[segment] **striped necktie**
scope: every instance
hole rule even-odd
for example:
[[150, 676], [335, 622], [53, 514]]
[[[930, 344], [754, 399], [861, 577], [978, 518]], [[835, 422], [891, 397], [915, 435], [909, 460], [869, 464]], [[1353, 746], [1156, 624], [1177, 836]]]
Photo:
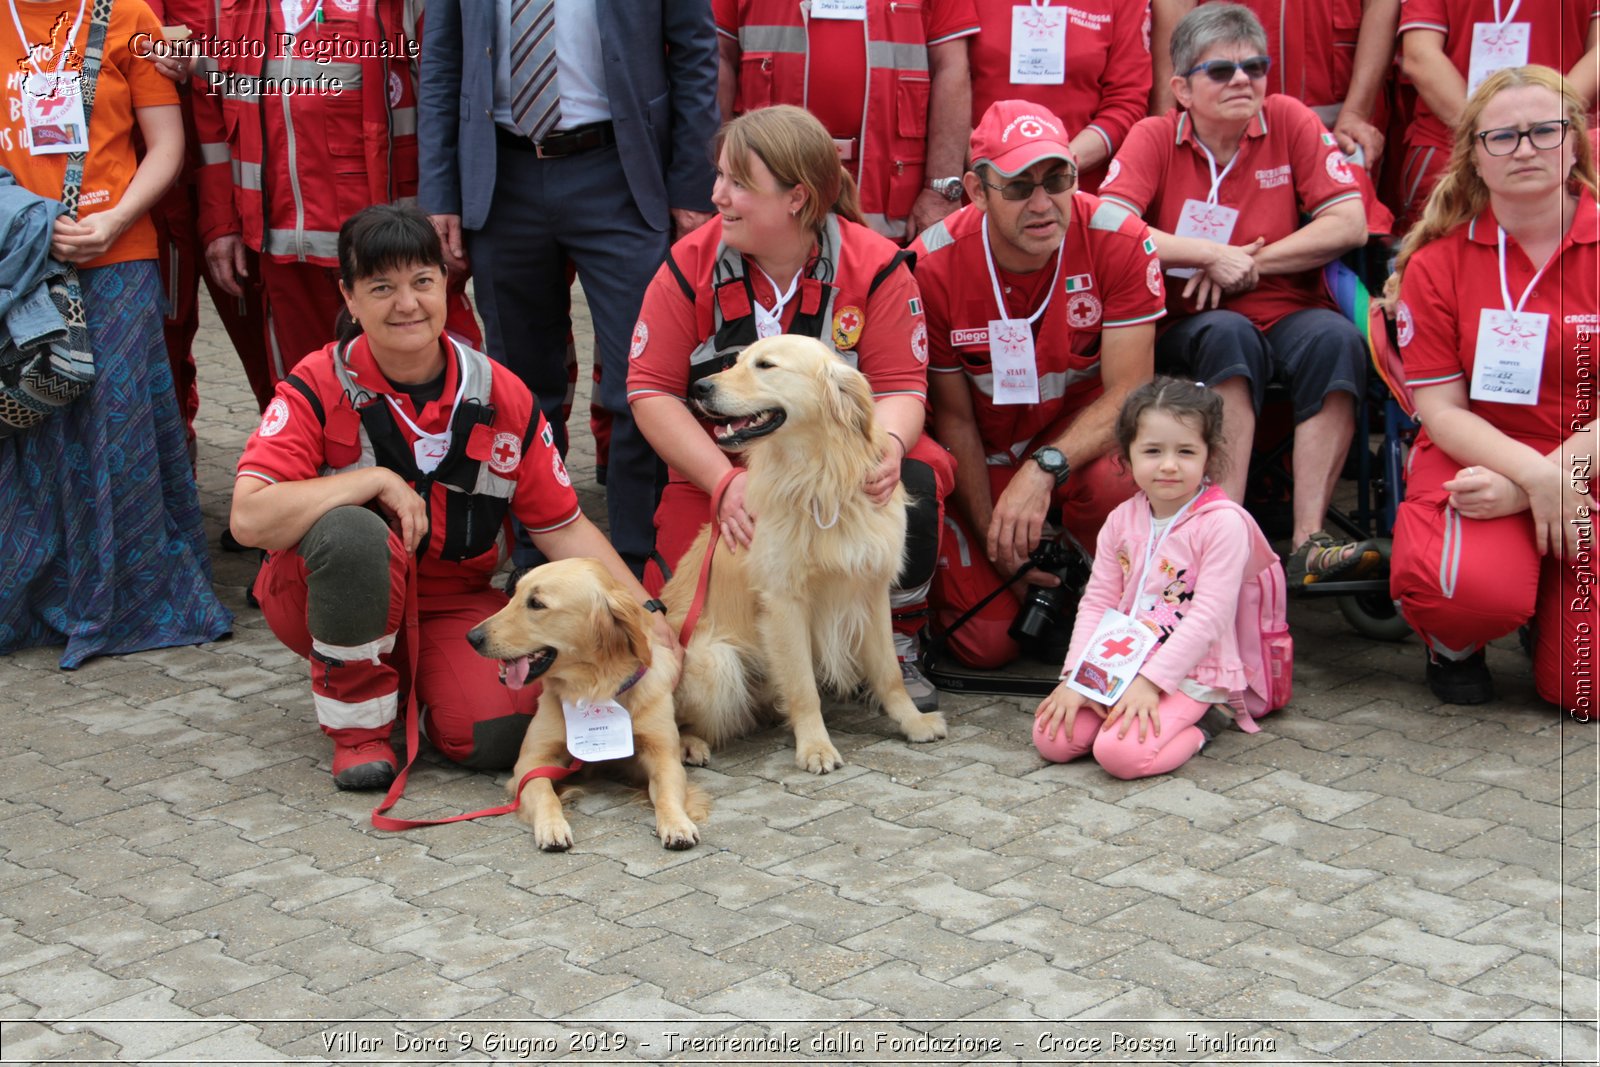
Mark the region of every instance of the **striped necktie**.
[[511, 110], [513, 120], [519, 132], [538, 143], [552, 130], [560, 118], [560, 101], [554, 40], [555, 0], [512, 0], [510, 68]]

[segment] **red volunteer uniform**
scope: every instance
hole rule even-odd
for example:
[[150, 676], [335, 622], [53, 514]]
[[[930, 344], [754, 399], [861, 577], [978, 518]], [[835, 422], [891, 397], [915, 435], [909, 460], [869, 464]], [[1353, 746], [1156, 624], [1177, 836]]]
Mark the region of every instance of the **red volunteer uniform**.
[[[1259, 113], [1249, 123], [1237, 154], [1219, 184], [1218, 203], [1241, 211], [1228, 243], [1242, 247], [1262, 236], [1269, 245], [1300, 229], [1302, 213], [1315, 216], [1336, 204], [1363, 197], [1354, 166], [1348, 165], [1332, 136], [1305, 104], [1284, 95], [1267, 95]], [[1187, 112], [1175, 108], [1163, 116], [1144, 119], [1134, 127], [1101, 186], [1101, 197], [1143, 217], [1152, 227], [1170, 233], [1176, 232], [1186, 199], [1206, 200], [1212, 183], [1208, 156], [1195, 138]], [[1263, 332], [1291, 312], [1316, 307], [1337, 310], [1323, 285], [1320, 269], [1288, 275], [1263, 276], [1255, 289], [1224, 298], [1220, 307], [1241, 313]], [[1192, 301], [1183, 301], [1182, 286], [1170, 286], [1166, 304], [1175, 319], [1193, 313]]]
[[[989, 275], [982, 228], [983, 212], [975, 205], [966, 206], [923, 235], [917, 273], [927, 310], [931, 374], [965, 374], [987, 463], [992, 499], [996, 499], [1034, 450], [1058, 437], [1078, 414], [1101, 394], [1100, 350], [1102, 331], [1153, 322], [1164, 316], [1164, 289], [1154, 244], [1144, 223], [1125, 209], [1083, 192], [1074, 193], [1058, 282], [1054, 261], [1039, 271], [1018, 275], [996, 268], [996, 276], [1006, 298], [1005, 317], [1026, 319], [1049, 297], [1047, 309], [1032, 326], [1040, 402], [1034, 405], [994, 405], [989, 343], [989, 321], [1001, 317]], [[985, 556], [986, 531], [969, 531], [960, 515], [948, 511], [932, 595], [944, 627], [998, 586], [1001, 579]], [[1079, 544], [1091, 550], [1107, 514], [1136, 490], [1133, 482], [1104, 455], [1072, 475], [1054, 496], [1065, 526]], [[951, 637], [952, 648], [964, 662], [977, 666], [999, 665], [1016, 657], [1017, 649], [1006, 633], [1019, 602], [1010, 594], [999, 597]]]
[[[892, 242], [863, 226], [829, 215], [815, 259], [808, 265], [798, 293], [787, 305], [780, 320], [783, 332], [817, 337], [865, 375], [876, 398], [905, 394], [926, 400], [927, 331], [917, 283], [902, 264], [905, 256]], [[691, 382], [729, 367], [739, 351], [757, 338], [750, 301], [771, 307], [777, 297], [763, 272], [744, 270], [743, 257], [721, 243], [721, 218], [715, 218], [675, 244], [646, 291], [630, 354], [629, 400], [660, 394], [686, 400]], [[673, 568], [709, 518], [709, 497], [673, 469], [656, 514], [657, 552]], [[928, 464], [935, 473], [940, 501], [953, 488], [953, 465], [947, 453], [924, 434], [906, 457]], [[655, 572], [651, 568], [645, 583], [654, 590]], [[713, 286], [713, 273], [724, 282]]]
[[[1551, 67], [1566, 75], [1585, 53], [1592, 20], [1600, 17], [1600, 5], [1594, 0], [1401, 0], [1401, 15], [1397, 31], [1403, 42], [1406, 33], [1418, 29], [1444, 34], [1443, 50], [1464, 79], [1468, 78], [1475, 23], [1496, 24], [1501, 19], [1530, 24], [1526, 63]], [[1418, 96], [1414, 118], [1406, 133], [1406, 154], [1402, 177], [1403, 213], [1415, 218], [1449, 161], [1453, 135]]]
[[1339, 104], [1345, 100], [1352, 74], [1363, 10], [1362, 0], [1323, 0], [1318, 4], [1299, 0], [1237, 0], [1255, 14], [1265, 30], [1271, 64], [1267, 85], [1268, 92], [1289, 95], [1312, 107]]
[[[337, 287], [337, 233], [344, 220], [364, 207], [417, 195], [416, 105], [414, 63], [420, 45], [414, 4], [399, 0], [230, 0], [195, 32], [213, 50], [197, 62], [193, 97], [203, 165], [198, 170], [200, 237], [204, 246], [227, 234], [239, 234], [265, 287], [268, 375], [275, 384], [302, 356], [330, 342], [342, 303]], [[477, 345], [481, 341], [461, 284], [451, 285], [448, 328]]]
[[[1489, 520], [1466, 519], [1451, 509], [1442, 483], [1453, 478], [1462, 466], [1432, 443], [1424, 428], [1410, 460], [1406, 492], [1395, 526], [1390, 588], [1408, 622], [1433, 645], [1459, 653], [1470, 651], [1534, 618], [1537, 632], [1533, 674], [1539, 694], [1569, 710], [1594, 711], [1595, 634], [1600, 632], [1595, 598], [1593, 537], [1571, 566], [1536, 552], [1530, 512]], [[1600, 332], [1600, 207], [1585, 191], [1568, 234], [1526, 300], [1523, 311], [1549, 315], [1537, 404], [1525, 405], [1469, 400], [1469, 409], [1512, 438], [1546, 454], [1572, 433], [1595, 420], [1595, 335]], [[1414, 388], [1472, 379], [1482, 309], [1502, 310], [1496, 222], [1490, 208], [1472, 222], [1416, 251], [1404, 272], [1397, 324], [1407, 383]], [[1537, 270], [1514, 240], [1507, 237], [1505, 282], [1514, 302], [1533, 281]]]
[[891, 236], [902, 236], [913, 204], [924, 187], [930, 84], [927, 48], [979, 33], [973, 0], [925, 0], [920, 4], [895, 0], [863, 0], [865, 20], [808, 16], [796, 0], [711, 0], [718, 33], [737, 41], [741, 52], [734, 112], [738, 114], [781, 103], [811, 110], [836, 141], [842, 161], [859, 183], [863, 215], [874, 229]]
[[[1011, 81], [1013, 12], [1030, 6], [1013, 0], [976, 0], [982, 32], [971, 41], [969, 59], [972, 84], [972, 119], [975, 126], [996, 100], [1023, 99], [1041, 104], [1060, 118], [1071, 137], [1088, 128], [1104, 141], [1109, 155], [1115, 155], [1131, 127], [1145, 115], [1151, 84], [1149, 0], [1076, 0], [1071, 6], [1056, 9], [1065, 12], [1065, 74], [1061, 84], [1015, 84]], [[1080, 175], [1080, 188], [1093, 192], [1104, 168]]]
[[533, 711], [538, 687], [514, 691], [499, 684], [496, 664], [475, 654], [464, 640], [465, 631], [504, 605], [506, 596], [489, 585], [512, 516], [537, 534], [568, 525], [580, 516], [577, 500], [550, 433], [524, 384], [479, 352], [453, 343], [440, 398], [415, 411], [408, 395], [392, 387], [372, 359], [363, 335], [345, 349], [349, 378], [341, 377], [334, 344], [306, 357], [281, 384], [239, 462], [237, 475], [279, 484], [377, 464], [394, 470], [416, 486], [421, 479], [410, 459], [419, 430], [433, 435], [451, 431], [451, 451], [428, 480], [429, 530], [415, 563], [420, 663], [406, 664], [405, 607], [409, 558], [396, 535], [390, 535], [389, 615], [384, 637], [363, 648], [329, 648], [313, 640], [308, 630], [305, 566], [294, 548], [270, 554], [254, 586], [264, 615], [279, 640], [312, 661], [312, 693], [322, 729], [347, 745], [387, 737], [397, 711], [402, 671], [416, 687], [428, 737], [445, 754], [458, 761], [473, 750], [473, 723]]

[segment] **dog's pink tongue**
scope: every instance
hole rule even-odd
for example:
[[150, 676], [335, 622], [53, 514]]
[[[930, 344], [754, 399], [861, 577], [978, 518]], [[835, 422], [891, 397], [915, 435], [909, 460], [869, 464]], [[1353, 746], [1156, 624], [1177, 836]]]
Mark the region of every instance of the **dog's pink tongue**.
[[502, 662], [502, 680], [505, 685], [513, 690], [520, 689], [526, 682], [530, 668], [530, 657], [525, 656], [512, 660]]

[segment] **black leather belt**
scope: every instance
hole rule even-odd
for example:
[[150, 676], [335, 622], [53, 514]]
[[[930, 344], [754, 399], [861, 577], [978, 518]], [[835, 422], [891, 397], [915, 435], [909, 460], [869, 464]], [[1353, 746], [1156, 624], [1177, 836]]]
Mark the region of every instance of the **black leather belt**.
[[616, 140], [613, 123], [608, 120], [564, 130], [553, 131], [537, 144], [527, 138], [500, 126], [496, 127], [498, 143], [505, 147], [520, 151], [532, 151], [539, 159], [552, 159], [570, 156], [613, 144]]

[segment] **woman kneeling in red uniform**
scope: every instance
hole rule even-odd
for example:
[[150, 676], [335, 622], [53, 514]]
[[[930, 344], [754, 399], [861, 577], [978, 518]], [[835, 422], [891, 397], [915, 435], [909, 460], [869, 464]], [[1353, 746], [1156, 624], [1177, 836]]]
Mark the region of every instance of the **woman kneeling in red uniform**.
[[1539, 694], [1584, 721], [1593, 714], [1594, 645], [1600, 623], [1593, 592], [1594, 335], [1600, 328], [1600, 225], [1594, 157], [1579, 97], [1561, 75], [1547, 67], [1528, 66], [1496, 71], [1471, 96], [1456, 131], [1450, 164], [1402, 249], [1398, 328], [1405, 369], [1422, 423], [1394, 536], [1391, 589], [1405, 617], [1429, 645], [1428, 681], [1437, 698], [1466, 705], [1494, 698], [1482, 646], [1533, 618], [1535, 626], [1534, 675]]
[[[464, 640], [468, 629], [506, 604], [506, 596], [490, 585], [511, 516], [522, 522], [547, 557], [595, 556], [644, 603], [647, 595], [601, 534], [583, 515], [550, 433], [527, 388], [499, 364], [443, 334], [447, 310], [446, 275], [440, 242], [427, 218], [412, 208], [384, 205], [363, 210], [342, 224], [338, 242], [341, 288], [357, 333], [309, 355], [282, 381], [239, 462], [230, 523], [240, 541], [271, 553], [254, 586], [266, 620], [279, 639], [310, 662], [317, 721], [334, 742], [333, 776], [342, 789], [384, 788], [399, 766], [389, 740], [403, 685], [414, 686], [428, 739], [448, 758], [478, 769], [499, 769], [513, 765], [539, 688], [510, 689], [498, 684], [496, 663], [478, 656]], [[416, 625], [416, 662], [408, 662], [408, 625]], [[407, 584], [415, 584], [416, 616], [408, 620]], [[676, 647], [662, 617], [657, 629]]]

